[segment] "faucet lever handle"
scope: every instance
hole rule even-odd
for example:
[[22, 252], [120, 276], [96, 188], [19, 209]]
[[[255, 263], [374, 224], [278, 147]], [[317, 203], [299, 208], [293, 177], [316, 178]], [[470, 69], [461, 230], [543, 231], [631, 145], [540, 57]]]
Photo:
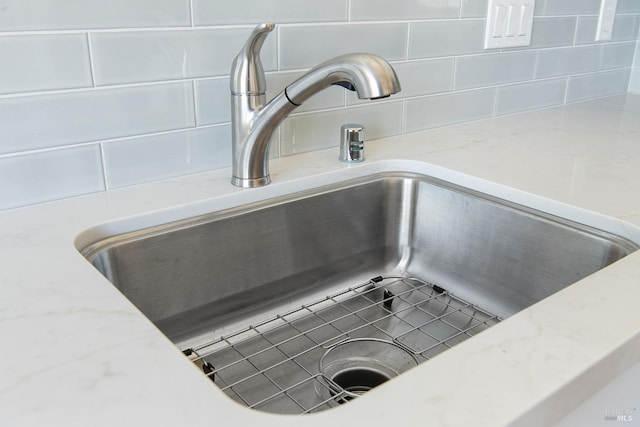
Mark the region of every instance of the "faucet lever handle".
[[266, 38], [271, 31], [275, 28], [275, 24], [271, 22], [265, 22], [256, 26], [243, 47], [234, 60], [232, 64], [230, 79], [230, 88], [232, 94], [255, 95], [263, 95], [266, 91], [266, 81], [263, 68], [260, 57], [261, 49]]

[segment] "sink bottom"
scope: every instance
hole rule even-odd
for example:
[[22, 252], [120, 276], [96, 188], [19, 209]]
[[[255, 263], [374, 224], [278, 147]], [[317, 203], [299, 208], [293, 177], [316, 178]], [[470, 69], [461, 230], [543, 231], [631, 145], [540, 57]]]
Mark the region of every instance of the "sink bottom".
[[[367, 339], [388, 342], [420, 363], [621, 259], [639, 248], [639, 244], [605, 230], [423, 175], [404, 172], [384, 172], [294, 193], [281, 189], [283, 196], [241, 204], [228, 200], [229, 206], [186, 218], [176, 211], [176, 221], [166, 222], [156, 214], [88, 231], [81, 253], [204, 372], [233, 399], [258, 410], [281, 413], [310, 413], [336, 406], [395, 376], [397, 371], [382, 352], [346, 355], [336, 372], [323, 374], [318, 364], [325, 354], [348, 340]], [[123, 234], [108, 234], [116, 228]]]
[[[416, 278], [380, 276], [246, 328], [192, 348], [201, 358], [195, 362], [213, 367], [208, 375], [229, 397], [251, 408], [274, 413], [299, 414], [317, 412], [342, 404], [412, 367], [429, 359], [499, 322], [500, 318], [453, 295], [445, 289]], [[341, 366], [331, 375], [329, 365]]]

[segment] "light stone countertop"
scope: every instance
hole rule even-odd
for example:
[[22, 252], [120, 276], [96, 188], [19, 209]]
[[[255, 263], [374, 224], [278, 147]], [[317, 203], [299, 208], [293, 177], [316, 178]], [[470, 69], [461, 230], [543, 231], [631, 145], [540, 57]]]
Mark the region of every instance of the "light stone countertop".
[[[629, 95], [538, 111], [368, 142], [367, 161], [354, 167], [337, 162], [337, 148], [271, 160], [272, 186], [246, 191], [229, 185], [230, 169], [178, 178], [24, 208], [0, 212], [0, 339], [3, 344], [0, 368], [0, 426], [224, 426], [228, 425], [299, 426], [300, 418], [267, 414], [237, 406], [211, 385], [153, 325], [79, 254], [76, 248], [100, 235], [203, 213], [343, 179], [381, 171], [402, 169], [428, 174], [539, 209], [603, 227], [640, 240], [640, 174], [640, 96]], [[534, 305], [346, 406], [304, 417], [305, 426], [347, 425], [388, 426], [401, 421], [404, 426], [545, 426], [555, 424], [580, 403], [640, 361], [640, 251]]]

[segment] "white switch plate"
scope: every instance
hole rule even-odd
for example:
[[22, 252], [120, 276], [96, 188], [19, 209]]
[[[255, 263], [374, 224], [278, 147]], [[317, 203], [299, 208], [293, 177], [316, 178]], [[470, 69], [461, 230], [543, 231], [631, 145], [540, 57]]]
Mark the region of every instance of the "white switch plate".
[[535, 0], [489, 0], [487, 20], [484, 44], [485, 49], [526, 46], [530, 45], [533, 17], [535, 4]]
[[595, 41], [611, 40], [617, 5], [617, 0], [602, 0], [601, 3], [600, 13], [597, 27]]

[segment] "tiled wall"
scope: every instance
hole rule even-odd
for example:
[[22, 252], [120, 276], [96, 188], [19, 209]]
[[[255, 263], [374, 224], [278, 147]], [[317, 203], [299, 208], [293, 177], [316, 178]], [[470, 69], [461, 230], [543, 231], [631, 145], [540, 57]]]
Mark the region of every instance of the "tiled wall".
[[230, 166], [228, 71], [232, 60], [256, 22], [274, 20], [279, 26], [264, 46], [263, 59], [272, 96], [306, 69], [332, 56], [353, 51], [369, 51], [382, 55], [394, 64], [403, 85], [403, 92], [385, 100], [365, 103], [341, 88], [332, 88], [313, 98], [282, 125], [271, 155], [281, 156], [335, 146], [339, 127], [343, 122], [363, 122], [371, 139], [626, 92], [629, 84], [640, 21], [640, 0], [619, 0], [613, 42], [593, 43], [600, 0], [538, 0], [531, 47], [488, 52], [481, 48], [488, 0], [65, 0], [0, 0], [0, 210], [217, 168]]
[[639, 40], [636, 45], [636, 50], [630, 76], [629, 93], [640, 94], [640, 33], [639, 35]]

